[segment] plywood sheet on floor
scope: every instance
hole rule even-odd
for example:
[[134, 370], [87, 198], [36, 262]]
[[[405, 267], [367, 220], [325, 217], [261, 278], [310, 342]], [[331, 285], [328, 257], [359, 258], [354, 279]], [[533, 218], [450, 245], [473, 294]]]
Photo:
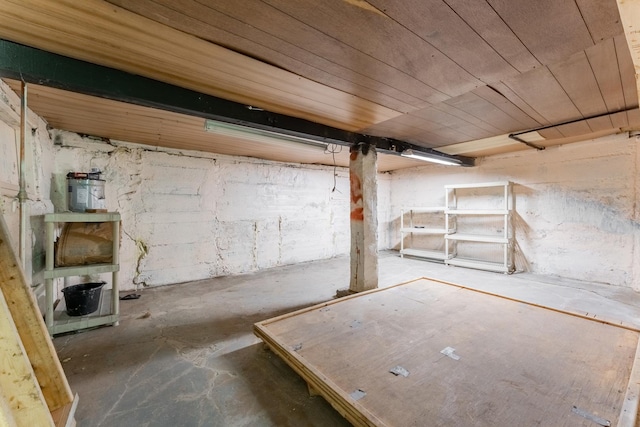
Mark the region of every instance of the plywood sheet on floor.
[[[594, 426], [594, 420], [608, 420], [614, 427], [619, 419], [638, 345], [639, 332], [429, 279], [419, 280], [326, 303], [255, 324], [255, 332], [320, 394], [355, 425], [406, 426], [514, 426], [519, 425]], [[398, 366], [406, 370], [409, 376], [391, 374], [390, 370]], [[455, 349], [451, 357], [442, 353], [447, 348]]]

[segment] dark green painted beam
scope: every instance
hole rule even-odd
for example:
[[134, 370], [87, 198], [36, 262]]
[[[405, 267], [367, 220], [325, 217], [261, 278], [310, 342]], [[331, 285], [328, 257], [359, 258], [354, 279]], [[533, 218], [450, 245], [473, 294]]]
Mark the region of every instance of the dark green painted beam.
[[372, 136], [347, 131], [298, 118], [257, 109], [241, 104], [118, 70], [74, 59], [0, 39], [0, 76], [70, 91], [183, 114], [226, 122], [319, 141], [349, 146], [359, 143], [365, 143], [375, 146], [378, 151], [398, 154], [407, 149], [456, 160], [465, 166], [474, 166], [474, 159], [460, 156], [450, 156], [438, 151], [395, 139]]

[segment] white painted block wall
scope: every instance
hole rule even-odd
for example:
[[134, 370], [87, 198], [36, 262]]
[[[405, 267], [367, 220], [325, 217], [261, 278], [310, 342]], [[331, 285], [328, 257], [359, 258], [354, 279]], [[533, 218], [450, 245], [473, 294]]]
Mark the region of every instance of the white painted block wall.
[[392, 247], [399, 247], [399, 214], [402, 206], [442, 205], [444, 201], [444, 185], [509, 180], [513, 181], [516, 198], [515, 226], [517, 243], [516, 264], [518, 270], [628, 287], [640, 290], [640, 218], [638, 202], [640, 155], [636, 138], [622, 134], [549, 149], [542, 151], [528, 150], [513, 154], [492, 157], [481, 160], [476, 168], [458, 168], [434, 166], [407, 169], [392, 173], [390, 210], [394, 219], [393, 224]]
[[64, 192], [64, 177], [68, 171], [98, 168], [105, 171], [107, 208], [121, 212], [123, 235], [121, 254], [123, 288], [134, 283], [154, 286], [249, 272], [271, 267], [332, 257], [349, 253], [349, 194], [348, 171], [342, 168], [337, 169], [337, 189], [333, 192], [333, 167], [305, 166], [251, 159], [192, 152], [182, 153], [170, 150], [150, 151], [134, 144], [118, 143], [118, 147], [84, 138], [69, 132], [55, 131], [55, 140], [63, 145], [56, 148], [55, 165], [59, 196]]
[[[53, 208], [50, 200], [51, 178], [53, 167], [53, 147], [47, 129], [47, 125], [41, 118], [29, 111], [25, 150], [27, 195], [26, 210], [30, 218], [27, 225], [26, 246], [26, 279], [35, 284], [43, 283], [44, 255], [44, 223], [36, 219], [47, 212], [51, 212]], [[20, 108], [20, 99], [4, 82], [0, 81], [0, 210], [11, 232], [11, 243], [16, 253], [18, 252], [19, 232], [19, 205], [17, 198], [19, 187], [18, 166], [19, 162]]]

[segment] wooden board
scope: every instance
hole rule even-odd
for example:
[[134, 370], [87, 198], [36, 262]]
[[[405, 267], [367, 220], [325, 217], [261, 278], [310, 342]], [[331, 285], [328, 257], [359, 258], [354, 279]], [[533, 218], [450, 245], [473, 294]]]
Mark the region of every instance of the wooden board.
[[[593, 422], [583, 416], [607, 419], [614, 427], [621, 416], [621, 407], [630, 394], [626, 393], [638, 345], [638, 331], [509, 299], [430, 279], [421, 279], [392, 287], [358, 294], [257, 323], [253, 331], [310, 384], [310, 388], [321, 395], [352, 423], [358, 426], [514, 426], [518, 425], [593, 426]], [[409, 372], [407, 376], [391, 374], [390, 370], [399, 366]], [[453, 349], [450, 357], [445, 354], [448, 347]]]
[[[488, 100], [480, 96], [476, 93], [477, 89], [474, 91], [448, 100], [443, 103], [462, 111], [478, 120], [482, 120], [496, 128], [486, 128], [491, 131], [503, 133], [518, 130], [523, 130], [538, 125], [528, 126], [524, 125], [497, 106]], [[500, 103], [504, 106], [509, 103], [505, 98], [501, 97], [502, 99]], [[486, 87], [483, 88], [494, 93], [497, 97], [498, 94]]]
[[[587, 117], [605, 113], [608, 111], [598, 84], [584, 50], [569, 57], [568, 59], [549, 67], [550, 71], [565, 91], [582, 116]], [[617, 73], [617, 66], [612, 67]], [[614, 127], [610, 122], [608, 127]]]
[[607, 107], [608, 111], [613, 112], [625, 109], [625, 100], [618, 62], [614, 39], [609, 39], [590, 48], [585, 51], [590, 64]]
[[19, 335], [3, 294], [0, 291], [0, 395], [6, 402], [7, 409], [0, 407], [1, 413], [8, 409], [6, 415], [0, 416], [0, 421], [4, 418], [18, 426], [53, 426], [52, 418], [28, 357]]
[[521, 72], [525, 72], [540, 66], [539, 62], [488, 2], [481, 2], [474, 0], [446, 0], [447, 4], [454, 9], [456, 13], [484, 39], [497, 52], [511, 64], [515, 68]]
[[551, 64], [581, 50], [593, 45], [593, 40], [581, 13], [575, 2], [571, 1], [544, 0], [530, 1], [514, 1], [488, 0], [488, 2], [533, 55], [544, 65]]
[[391, 66], [401, 73], [407, 74], [449, 96], [455, 96], [479, 86], [482, 82], [470, 74], [458, 64], [432, 45], [419, 37], [404, 26], [390, 18], [383, 12], [366, 2], [354, 1], [328, 0], [321, 2], [310, 0], [299, 0], [294, 2], [286, 0], [264, 0], [264, 2], [300, 21], [304, 22], [321, 31], [338, 41], [348, 45], [365, 54], [374, 57]]
[[16, 256], [10, 245], [9, 234], [4, 218], [0, 214], [0, 290], [3, 294], [15, 323], [16, 328], [20, 335], [20, 339], [33, 368], [36, 377], [50, 411], [56, 410], [72, 402], [73, 398], [68, 382], [56, 353], [33, 294], [27, 283], [23, 272]]
[[109, 0], [109, 2], [172, 27], [223, 46], [232, 46], [234, 50], [247, 54], [340, 90], [345, 91], [399, 111], [408, 111], [426, 101], [434, 102], [447, 98], [443, 94], [408, 75], [398, 79], [397, 70], [382, 62], [330, 37], [322, 32], [284, 13], [265, 3], [248, 0], [239, 0], [232, 2], [210, 2], [206, 4], [191, 0]]
[[145, 18], [100, 0], [87, 0], [80, 2], [69, 0], [5, 0], [0, 3], [0, 37], [60, 54], [137, 74], [223, 98], [353, 131], [396, 116], [399, 112], [326, 86], [287, 71], [253, 59]]
[[471, 75], [486, 83], [498, 81], [518, 73], [518, 71], [501, 56], [448, 5], [440, 0], [367, 0], [371, 4], [390, 18], [396, 21], [447, 56]]
[[511, 79], [502, 82], [508, 87], [520, 98], [523, 100], [542, 117], [544, 121], [555, 124], [570, 120], [582, 118], [580, 113], [562, 87], [547, 67], [543, 67]]
[[576, 3], [591, 35], [594, 42], [596, 43], [615, 36], [622, 33], [623, 31], [616, 2], [610, 1], [576, 0]]
[[[29, 85], [29, 107], [42, 116], [54, 128], [123, 141], [182, 150], [198, 150], [211, 153], [262, 158], [275, 161], [333, 165], [334, 156], [320, 148], [307, 145], [285, 142], [269, 142], [228, 137], [205, 132], [204, 127], [204, 119], [196, 117], [70, 92], [44, 86]], [[384, 171], [409, 167], [425, 163], [396, 155], [381, 154], [378, 158], [378, 169]], [[335, 155], [335, 161], [338, 166], [349, 166], [348, 147], [342, 147], [341, 151]], [[20, 92], [20, 82], [8, 79], [7, 83], [16, 91]]]

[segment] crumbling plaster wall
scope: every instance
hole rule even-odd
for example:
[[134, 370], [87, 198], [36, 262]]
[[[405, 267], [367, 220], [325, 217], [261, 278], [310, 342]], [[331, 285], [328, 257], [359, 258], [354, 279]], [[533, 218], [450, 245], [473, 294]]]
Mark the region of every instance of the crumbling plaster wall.
[[[26, 210], [28, 217], [26, 235], [26, 279], [35, 286], [44, 283], [44, 223], [41, 216], [45, 213], [51, 212], [53, 208], [50, 200], [51, 178], [53, 167], [53, 146], [50, 140], [46, 122], [29, 110], [27, 121], [27, 131], [25, 135], [25, 176], [27, 197]], [[18, 254], [19, 236], [19, 205], [17, 197], [19, 189], [20, 117], [20, 98], [0, 79], [0, 211], [9, 228], [11, 244]]]
[[640, 235], [638, 197], [640, 155], [636, 138], [621, 134], [563, 146], [549, 148], [543, 151], [530, 150], [482, 159], [476, 168], [457, 168], [438, 166], [428, 166], [397, 171], [392, 174], [390, 210], [394, 213], [392, 246], [399, 247], [399, 213], [403, 206], [431, 206], [444, 204], [444, 184], [475, 183], [508, 180], [513, 181], [515, 194], [516, 266], [518, 270], [629, 287], [640, 290]]
[[[56, 143], [54, 200], [57, 210], [64, 210], [65, 175], [70, 170], [82, 171], [97, 168], [105, 172], [107, 208], [121, 212], [123, 235], [121, 250], [121, 282], [124, 290], [138, 284], [154, 286], [249, 272], [271, 267], [343, 255], [349, 252], [349, 192], [348, 169], [336, 168], [336, 188], [334, 192], [334, 167], [291, 164], [195, 152], [181, 152], [174, 150], [155, 150], [135, 144], [113, 141], [109, 143], [68, 132], [55, 130], [52, 135]], [[387, 217], [391, 177], [381, 173], [379, 183], [380, 198], [388, 202], [379, 209]], [[380, 248], [388, 247], [388, 222], [380, 221]]]
[[[123, 218], [120, 280], [122, 289], [133, 289], [136, 284], [160, 285], [254, 271], [259, 269], [348, 254], [349, 248], [349, 185], [347, 168], [308, 165], [297, 165], [246, 158], [151, 148], [125, 142], [107, 141], [58, 130], [49, 130], [45, 121], [29, 110], [26, 159], [28, 203], [27, 248], [27, 279], [35, 286], [43, 283], [44, 253], [44, 226], [42, 214], [66, 210], [66, 174], [70, 171], [86, 171], [93, 167], [105, 171], [107, 208], [121, 212]], [[20, 98], [0, 79], [0, 212], [9, 226], [12, 244], [17, 253], [19, 237], [18, 185]], [[388, 202], [390, 198], [390, 174], [380, 174], [378, 179], [379, 191], [379, 248], [389, 247]], [[73, 277], [70, 282], [81, 280]]]

